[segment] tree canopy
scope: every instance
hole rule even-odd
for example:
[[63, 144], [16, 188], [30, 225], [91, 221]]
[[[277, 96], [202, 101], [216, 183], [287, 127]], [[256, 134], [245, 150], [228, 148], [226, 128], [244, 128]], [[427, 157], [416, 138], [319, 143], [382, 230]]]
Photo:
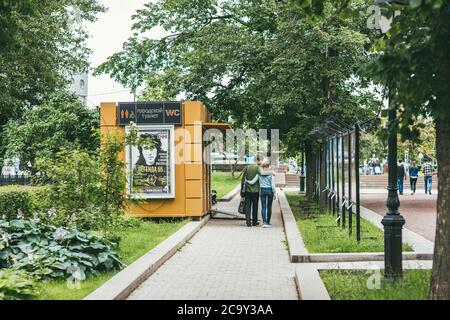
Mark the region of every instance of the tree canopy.
[[[181, 0], [177, 1], [162, 0], [156, 3], [149, 3], [135, 15], [134, 34], [124, 45], [124, 50], [113, 55], [97, 69], [96, 73], [109, 73], [114, 79], [136, 92], [140, 86], [146, 87], [145, 92], [158, 87], [157, 95], [172, 97], [182, 93], [189, 99], [198, 99], [205, 102], [218, 120], [232, 120], [236, 126], [250, 126], [254, 128], [280, 128], [282, 142], [297, 149], [308, 137], [309, 132], [316, 122], [331, 115], [336, 115], [345, 122], [373, 116], [381, 104], [367, 88], [367, 82], [358, 72], [360, 68], [369, 58], [367, 50], [371, 44], [371, 31], [364, 27], [365, 18], [345, 19], [340, 17], [341, 6], [336, 6], [336, 1], [324, 1], [320, 7], [321, 19], [312, 18], [299, 1], [252, 0], [242, 1]], [[158, 39], [145, 38], [145, 32], [157, 26], [164, 28], [168, 35]], [[353, 7], [363, 8], [367, 1], [351, 1]]]
[[[73, 73], [84, 71], [88, 68], [88, 56], [90, 51], [86, 46], [87, 32], [83, 24], [86, 21], [94, 21], [97, 13], [105, 10], [94, 0], [50, 0], [46, 1], [28, 0], [21, 1], [1, 1], [0, 7], [0, 128], [10, 119], [18, 119], [22, 112], [45, 101], [50, 94], [65, 88]], [[0, 137], [0, 145], [3, 143]]]
[[[20, 157], [22, 168], [35, 172], [35, 163], [38, 158], [55, 159], [55, 155], [63, 148], [70, 151], [80, 148], [89, 151], [95, 151], [99, 145], [99, 140], [94, 131], [99, 127], [99, 115], [97, 109], [89, 109], [80, 102], [77, 97], [64, 92], [55, 94], [39, 107], [26, 110], [23, 115], [19, 120], [10, 120], [4, 129], [4, 137], [5, 141], [6, 157]], [[31, 165], [30, 169], [27, 164]]]

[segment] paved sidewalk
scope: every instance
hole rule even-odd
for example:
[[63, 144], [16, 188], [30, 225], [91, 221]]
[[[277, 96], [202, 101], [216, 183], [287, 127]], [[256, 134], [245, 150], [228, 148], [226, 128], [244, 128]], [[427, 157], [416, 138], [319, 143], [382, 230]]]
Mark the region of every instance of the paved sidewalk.
[[[274, 201], [273, 228], [269, 229], [258, 227], [247, 228], [243, 220], [212, 220], [205, 226], [176, 254], [145, 281], [127, 299], [145, 300], [150, 299], [216, 299], [220, 300], [243, 299], [269, 299], [273, 300], [282, 299], [298, 299], [294, 278], [294, 270], [289, 260], [278, 202]], [[234, 212], [238, 207], [238, 196], [229, 203], [218, 203], [217, 208], [222, 210]]]
[[[419, 234], [429, 240], [434, 242], [436, 223], [436, 205], [437, 197], [436, 193], [431, 195], [426, 195], [422, 193], [417, 193], [412, 196], [405, 192], [405, 194], [399, 196], [400, 202], [400, 206], [399, 211], [404, 217], [406, 221], [405, 227]], [[361, 205], [383, 216], [387, 212], [386, 203], [386, 195], [380, 194], [361, 194]]]

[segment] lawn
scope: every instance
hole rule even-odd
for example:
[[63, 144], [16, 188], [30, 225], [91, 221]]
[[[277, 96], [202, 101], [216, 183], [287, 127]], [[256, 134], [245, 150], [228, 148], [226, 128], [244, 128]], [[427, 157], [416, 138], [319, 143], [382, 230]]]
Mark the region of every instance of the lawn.
[[217, 198], [219, 199], [223, 197], [232, 190], [240, 183], [240, 179], [236, 179], [231, 176], [231, 173], [227, 172], [214, 172], [211, 179], [212, 189], [217, 191]]
[[[162, 219], [157, 221], [151, 220], [144, 220], [136, 227], [128, 227], [117, 231], [117, 234], [121, 236], [121, 240], [119, 244], [118, 253], [123, 262], [128, 265], [159, 244], [188, 222], [188, 219]], [[33, 299], [42, 300], [78, 300], [82, 299], [104, 283], [118, 272], [109, 272], [90, 277], [83, 281], [79, 289], [69, 289], [65, 280], [60, 280], [41, 283], [38, 287], [40, 293]]]
[[[352, 225], [353, 234], [349, 237], [348, 227], [344, 229], [337, 226], [336, 217], [331, 214], [318, 214], [312, 219], [302, 219], [299, 215], [300, 210], [299, 205], [299, 201], [306, 201], [306, 197], [295, 193], [286, 193], [286, 196], [296, 219], [298, 226], [306, 247], [310, 253], [344, 253], [367, 252], [384, 252], [384, 234], [381, 230], [369, 222], [361, 218], [361, 242], [356, 241], [356, 228], [355, 217], [353, 217], [353, 227]], [[403, 244], [403, 251], [412, 251], [411, 246]]]
[[404, 278], [394, 283], [388, 283], [383, 280], [383, 272], [381, 271], [378, 275], [371, 270], [369, 271], [351, 270], [347, 271], [341, 270], [324, 270], [319, 273], [329, 293], [332, 300], [422, 300], [427, 299], [431, 274], [431, 270], [404, 270]]

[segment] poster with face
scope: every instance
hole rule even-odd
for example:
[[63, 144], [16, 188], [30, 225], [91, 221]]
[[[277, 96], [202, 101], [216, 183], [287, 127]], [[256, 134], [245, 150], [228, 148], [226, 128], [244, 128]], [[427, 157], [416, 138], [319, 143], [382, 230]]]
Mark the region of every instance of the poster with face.
[[128, 161], [129, 175], [128, 179], [129, 187], [129, 193], [132, 197], [141, 198], [169, 198], [174, 196], [173, 192], [174, 188], [173, 169], [173, 162], [171, 155], [173, 149], [172, 144], [173, 129], [169, 127], [153, 127], [149, 128], [143, 127], [139, 127], [138, 135], [142, 143], [137, 145], [128, 146]]

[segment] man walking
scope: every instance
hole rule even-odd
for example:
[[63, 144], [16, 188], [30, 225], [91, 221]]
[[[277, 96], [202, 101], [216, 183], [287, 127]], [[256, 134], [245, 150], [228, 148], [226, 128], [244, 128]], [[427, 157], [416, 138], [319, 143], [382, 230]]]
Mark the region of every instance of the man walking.
[[411, 191], [411, 195], [414, 195], [416, 191], [416, 187], [418, 176], [419, 169], [416, 164], [416, 161], [413, 161], [411, 166], [409, 168], [410, 185]]
[[432, 183], [433, 167], [428, 158], [427, 160], [426, 158], [425, 163], [422, 167], [422, 171], [424, 175], [424, 182], [425, 194], [427, 194], [427, 193], [431, 195], [432, 187]]
[[241, 184], [241, 194], [245, 199], [245, 211], [246, 221], [247, 227], [256, 226], [258, 225], [258, 207], [260, 186], [259, 181], [259, 174], [262, 172], [259, 166], [261, 163], [261, 156], [257, 154], [256, 160], [256, 164], [251, 164], [246, 167], [243, 174]]
[[403, 164], [403, 160], [399, 160], [399, 163], [397, 171], [397, 184], [400, 195], [403, 195], [404, 181], [405, 180], [406, 180], [405, 168]]

